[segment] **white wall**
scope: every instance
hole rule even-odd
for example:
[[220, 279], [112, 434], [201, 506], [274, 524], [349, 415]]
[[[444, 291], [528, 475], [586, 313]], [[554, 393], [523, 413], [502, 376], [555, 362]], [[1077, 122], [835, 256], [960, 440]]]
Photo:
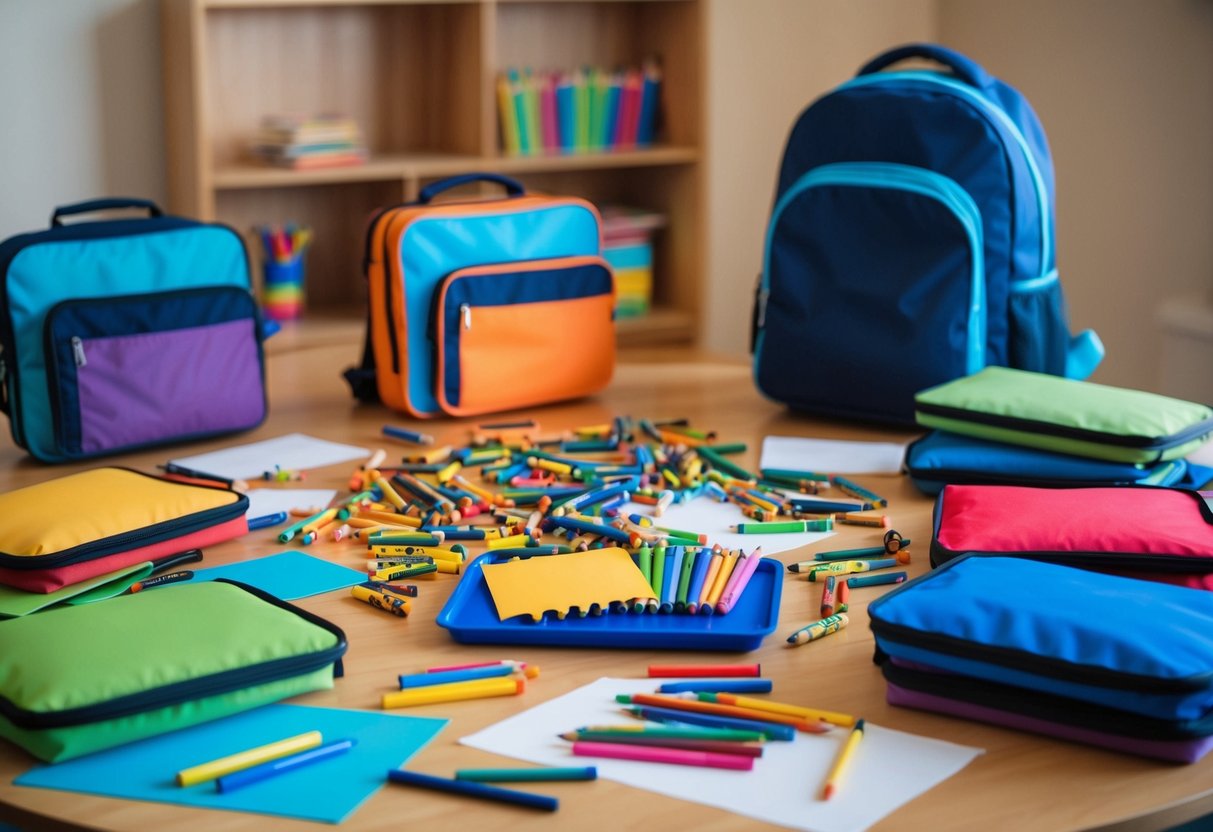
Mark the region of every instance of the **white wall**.
[[797, 115], [813, 100], [849, 78], [872, 56], [899, 43], [933, 39], [935, 3], [925, 0], [710, 0], [708, 8], [707, 178], [706, 262], [708, 290], [702, 331], [705, 347], [716, 352], [740, 355], [748, 352], [752, 300], [784, 142]]
[[16, 233], [44, 228], [55, 205], [110, 195], [145, 196], [162, 202], [166, 198], [160, 76], [159, 7], [156, 0], [0, 0], [0, 100], [5, 115], [0, 135], [0, 240]]
[[1200, 0], [940, 0], [940, 40], [980, 59], [986, 68], [1023, 92], [1036, 110], [1049, 137], [1057, 172], [1057, 262], [1076, 328], [1094, 327], [1107, 345], [1107, 358], [1092, 380], [1192, 397], [1202, 396], [1197, 385], [1167, 384], [1167, 377], [1204, 373], [1204, 396], [1213, 386], [1213, 329], [1184, 356], [1170, 350], [1169, 360], [1187, 361], [1187, 368], [1163, 367], [1164, 335], [1156, 319], [1165, 298], [1187, 296], [1213, 306], [1213, 1]]

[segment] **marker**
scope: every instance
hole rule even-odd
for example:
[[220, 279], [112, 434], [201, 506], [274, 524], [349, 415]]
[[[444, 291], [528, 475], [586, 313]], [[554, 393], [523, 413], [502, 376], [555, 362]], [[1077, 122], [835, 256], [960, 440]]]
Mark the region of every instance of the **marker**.
[[848, 495], [872, 504], [875, 507], [883, 508], [888, 506], [888, 500], [840, 475], [831, 475], [830, 480], [832, 484]]
[[901, 583], [907, 579], [907, 573], [903, 571], [901, 572], [886, 572], [877, 574], [865, 575], [850, 578], [846, 581], [850, 589], [873, 586]]
[[636, 733], [631, 734], [591, 732], [582, 731], [562, 734], [561, 738], [572, 741], [583, 741], [600, 742], [636, 746], [651, 746], [726, 754], [754, 758], [763, 757], [763, 749], [761, 745], [715, 740], [683, 739], [673, 738], [651, 737]]
[[814, 622], [792, 633], [787, 639], [788, 644], [798, 645], [821, 638], [847, 626], [849, 622], [849, 616], [843, 613], [839, 613]]
[[233, 754], [181, 770], [176, 775], [176, 781], [179, 786], [190, 786], [298, 752], [319, 746], [323, 742], [321, 731], [311, 731]]
[[771, 679], [747, 679], [703, 680], [704, 681], [664, 683], [657, 688], [659, 693], [703, 692], [768, 693], [774, 688]]
[[615, 698], [622, 703], [656, 707], [679, 711], [685, 711], [737, 719], [754, 720], [789, 726], [805, 733], [823, 733], [829, 728], [817, 720], [808, 720], [800, 717], [783, 714], [755, 712], [751, 709], [664, 695], [639, 693], [628, 695], [619, 695]]
[[572, 755], [577, 756], [587, 756], [672, 764], [748, 771], [753, 769], [753, 758], [742, 756], [655, 746], [632, 746], [621, 744], [580, 741], [575, 741], [572, 746]]
[[539, 673], [538, 667], [532, 666], [520, 667], [516, 664], [497, 664], [473, 668], [399, 675], [399, 683], [400, 689], [418, 688], [441, 684], [507, 676], [516, 672], [523, 672], [528, 679], [536, 678]]
[[382, 433], [387, 436], [423, 445], [433, 444], [435, 438], [430, 435], [395, 426], [385, 425], [382, 429]]
[[460, 769], [455, 771], [455, 779], [479, 782], [534, 782], [557, 781], [585, 781], [597, 779], [597, 769], [594, 765], [582, 767], [513, 768]]
[[832, 518], [807, 520], [756, 522], [738, 524], [732, 528], [738, 533], [747, 534], [797, 533], [831, 531], [834, 527], [834, 522]]
[[194, 572], [189, 570], [181, 571], [148, 578], [134, 583], [126, 590], [126, 593], [133, 594], [143, 590], [153, 588], [167, 584], [191, 580], [194, 576]]
[[756, 677], [761, 676], [761, 664], [721, 664], [717, 665], [703, 664], [688, 664], [684, 665], [648, 665], [648, 677], [673, 677], [677, 678], [690, 677]]
[[823, 787], [822, 800], [828, 800], [836, 790], [847, 767], [854, 755], [859, 742], [863, 739], [865, 723], [864, 719], [859, 719], [855, 724], [847, 739], [844, 743], [836, 759]]
[[219, 777], [216, 781], [217, 792], [226, 793], [302, 767], [333, 758], [350, 750], [357, 742], [353, 739], [342, 739], [331, 743], [306, 750]]
[[629, 724], [611, 725], [585, 726], [561, 735], [564, 739], [592, 739], [609, 736], [647, 737], [661, 739], [692, 740], [749, 743], [763, 742], [766, 738], [762, 731], [689, 726], [675, 727]]
[[[852, 549], [819, 552], [814, 555], [814, 560], [818, 562], [825, 561], [848, 560], [895, 554], [910, 545], [910, 539], [900, 538], [891, 538], [886, 534], [889, 542], [882, 546], [864, 547]], [[795, 564], [788, 567], [792, 571], [804, 571], [792, 567], [804, 564]], [[895, 530], [890, 530], [890, 534], [895, 534]]]
[[397, 769], [387, 771], [387, 779], [391, 782], [431, 789], [460, 795], [509, 803], [547, 811], [557, 811], [559, 802], [556, 798], [501, 788], [469, 780], [460, 780], [448, 779]]
[[179, 465], [169, 462], [159, 467], [167, 473], [190, 478], [203, 480], [221, 484], [233, 490], [245, 491], [249, 488], [246, 481], [228, 478]]
[[449, 683], [425, 687], [407, 689], [384, 694], [382, 698], [382, 708], [387, 709], [520, 694], [525, 690], [525, 680], [507, 677], [500, 677]]
[[247, 525], [250, 531], [275, 526], [286, 521], [288, 517], [287, 512], [281, 511], [274, 513], [260, 516], [249, 520]]

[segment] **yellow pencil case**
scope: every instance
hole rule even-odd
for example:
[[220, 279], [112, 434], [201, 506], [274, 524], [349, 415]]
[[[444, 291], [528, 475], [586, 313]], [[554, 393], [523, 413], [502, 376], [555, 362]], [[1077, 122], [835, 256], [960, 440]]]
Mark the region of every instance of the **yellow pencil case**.
[[246, 533], [247, 497], [233, 490], [182, 482], [123, 468], [105, 466], [0, 494], [0, 583], [33, 592], [47, 593], [132, 564], [156, 559], [185, 550], [208, 546]]

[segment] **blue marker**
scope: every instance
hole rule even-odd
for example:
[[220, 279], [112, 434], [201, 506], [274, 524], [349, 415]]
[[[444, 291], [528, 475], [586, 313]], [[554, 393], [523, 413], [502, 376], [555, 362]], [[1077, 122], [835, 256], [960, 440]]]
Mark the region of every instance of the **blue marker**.
[[423, 445], [434, 444], [434, 439], [432, 436], [418, 432], [395, 426], [386, 425], [381, 429], [384, 435]]
[[287, 512], [283, 511], [253, 518], [248, 521], [248, 528], [250, 531], [274, 526], [282, 523], [286, 521], [288, 516]]
[[397, 769], [388, 770], [387, 776], [389, 781], [402, 784], [417, 786], [460, 795], [499, 801], [549, 811], [557, 811], [559, 802], [556, 798], [492, 786], [470, 780], [453, 780]]
[[518, 666], [513, 663], [505, 663], [497, 665], [426, 673], [408, 674], [403, 674], [399, 676], [400, 689], [415, 688], [447, 683], [505, 676], [518, 670]]
[[721, 679], [717, 680], [707, 679], [699, 681], [664, 683], [658, 689], [659, 693], [705, 692], [750, 693], [766, 693], [772, 691], [773, 685], [771, 679], [753, 678], [746, 679]]
[[334, 757], [351, 749], [357, 742], [353, 739], [343, 739], [225, 775], [215, 779], [217, 792], [224, 793], [318, 762]]
[[719, 716], [695, 712], [645, 706], [637, 706], [629, 708], [632, 713], [650, 721], [666, 723], [678, 723], [725, 729], [759, 731], [772, 740], [792, 741], [796, 733], [793, 726], [762, 721]]

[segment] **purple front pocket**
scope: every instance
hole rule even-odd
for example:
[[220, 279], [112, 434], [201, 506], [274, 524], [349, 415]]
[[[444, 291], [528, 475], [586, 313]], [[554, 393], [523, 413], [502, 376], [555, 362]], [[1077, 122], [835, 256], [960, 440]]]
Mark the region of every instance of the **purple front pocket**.
[[51, 394], [56, 433], [61, 447], [72, 456], [82, 457], [248, 429], [260, 423], [267, 414], [256, 308], [247, 292], [226, 287], [151, 295], [71, 301], [56, 307], [47, 318], [48, 354], [52, 355]]

